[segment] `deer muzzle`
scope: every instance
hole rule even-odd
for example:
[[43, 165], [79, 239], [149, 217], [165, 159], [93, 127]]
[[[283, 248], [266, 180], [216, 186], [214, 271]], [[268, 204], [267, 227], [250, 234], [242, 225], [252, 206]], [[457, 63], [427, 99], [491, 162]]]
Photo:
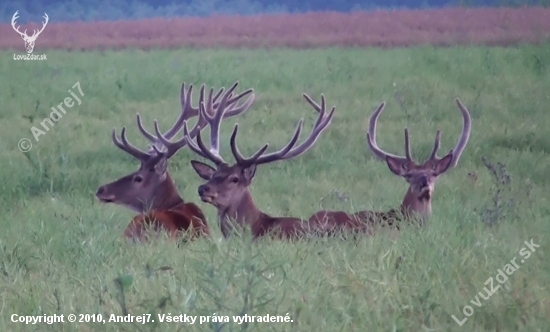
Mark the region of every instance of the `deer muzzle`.
[[212, 201], [218, 196], [214, 193], [210, 192], [210, 188], [207, 184], [203, 184], [198, 187], [198, 190], [197, 190], [200, 197], [203, 202], [212, 203]]
[[99, 187], [96, 193], [96, 196], [101, 202], [106, 203], [110, 203], [114, 202], [115, 198], [115, 195], [109, 194], [108, 193], [105, 187], [106, 186], [103, 186]]

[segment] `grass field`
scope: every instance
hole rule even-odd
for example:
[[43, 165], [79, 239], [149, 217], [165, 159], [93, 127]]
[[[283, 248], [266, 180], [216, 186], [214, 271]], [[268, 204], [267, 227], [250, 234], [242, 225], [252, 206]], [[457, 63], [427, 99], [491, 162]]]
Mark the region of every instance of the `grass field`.
[[[0, 330], [81, 331], [211, 331], [546, 331], [550, 323], [549, 282], [549, 184], [550, 142], [544, 134], [550, 126], [550, 43], [503, 48], [479, 46], [423, 47], [386, 49], [250, 50], [203, 49], [102, 51], [82, 53], [49, 50], [47, 61], [12, 61], [12, 51], [0, 52], [1, 81], [0, 146], [4, 154], [0, 160], [2, 227], [0, 239]], [[239, 91], [253, 86], [257, 100], [246, 114], [225, 123], [222, 154], [229, 159], [228, 136], [235, 121], [240, 122], [240, 145], [247, 154], [268, 142], [277, 147], [287, 142], [299, 118], [305, 117], [307, 131], [313, 125], [314, 113], [300, 95], [306, 91], [317, 101], [324, 92], [329, 106], [337, 105], [336, 118], [312, 150], [294, 160], [259, 167], [251, 190], [259, 207], [269, 214], [307, 217], [321, 207], [349, 210], [388, 209], [399, 205], [407, 187], [368, 151], [365, 140], [368, 117], [381, 100], [388, 103], [379, 123], [379, 146], [396, 154], [403, 152], [403, 127], [410, 127], [414, 155], [419, 159], [429, 155], [436, 129], [442, 129], [442, 153], [454, 146], [461, 128], [461, 117], [453, 98], [458, 97], [470, 108], [473, 121], [472, 135], [458, 166], [439, 179], [433, 201], [433, 218], [425, 228], [404, 227], [397, 237], [387, 232], [354, 241], [333, 238], [289, 243], [265, 240], [253, 244], [247, 235], [223, 240], [215, 221], [215, 208], [199, 201], [196, 189], [202, 182], [189, 166], [194, 153], [184, 148], [169, 163], [170, 170], [185, 200], [197, 202], [207, 214], [215, 236], [181, 245], [162, 239], [145, 244], [127, 243], [121, 234], [134, 213], [122, 207], [98, 204], [93, 195], [98, 186], [137, 169], [137, 162], [111, 144], [111, 128], [129, 127], [129, 140], [145, 148], [135, 124], [135, 113], [139, 111], [150, 129], [155, 118], [165, 130], [179, 112], [179, 89], [182, 82], [226, 88], [236, 80], [240, 81]], [[72, 323], [31, 326], [11, 322], [11, 315], [80, 314], [125, 314], [153, 314], [156, 323]], [[31, 132], [70, 92], [78, 81], [85, 96], [36, 142]], [[516, 257], [520, 266], [487, 301], [480, 297], [486, 281]], [[228, 316], [232, 323], [159, 323], [156, 314]], [[250, 315], [289, 315], [294, 322], [233, 324], [231, 316], [246, 313]], [[540, 246], [523, 264], [519, 252], [530, 239]], [[16, 146], [22, 137], [30, 138], [33, 148], [25, 155]], [[483, 163], [482, 156], [492, 164], [503, 163], [496, 178]], [[450, 315], [462, 321], [466, 304], [475, 311], [461, 327]]]

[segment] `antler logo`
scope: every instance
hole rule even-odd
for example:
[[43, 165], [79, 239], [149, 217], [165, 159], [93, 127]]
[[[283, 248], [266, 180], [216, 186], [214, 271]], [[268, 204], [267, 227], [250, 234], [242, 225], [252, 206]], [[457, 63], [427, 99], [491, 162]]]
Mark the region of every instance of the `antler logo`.
[[46, 26], [48, 22], [49, 18], [47, 14], [44, 15], [45, 20], [41, 29], [37, 31], [35, 28], [32, 36], [28, 36], [26, 33], [26, 28], [24, 32], [20, 32], [18, 27], [20, 26], [16, 27], [16, 21], [18, 17], [18, 11], [16, 11], [13, 16], [12, 19], [11, 24], [13, 28], [16, 32], [20, 34], [25, 43], [25, 46], [27, 53], [31, 54], [33, 51], [35, 44], [35, 42], [38, 37], [42, 32]]

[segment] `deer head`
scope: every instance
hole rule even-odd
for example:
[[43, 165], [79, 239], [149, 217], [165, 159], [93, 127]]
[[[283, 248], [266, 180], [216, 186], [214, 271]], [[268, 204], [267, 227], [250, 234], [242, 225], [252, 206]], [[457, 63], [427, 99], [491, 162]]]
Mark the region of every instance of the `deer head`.
[[376, 126], [378, 118], [386, 103], [382, 102], [370, 118], [369, 130], [367, 134], [367, 142], [372, 152], [378, 157], [386, 162], [390, 170], [395, 174], [404, 178], [409, 184], [409, 189], [402, 204], [402, 208], [418, 212], [422, 215], [431, 214], [431, 197], [434, 191], [435, 184], [439, 176], [447, 171], [447, 170], [456, 166], [465, 147], [469, 138], [471, 127], [471, 121], [469, 113], [466, 108], [457, 97], [456, 101], [463, 117], [463, 125], [461, 134], [455, 147], [450, 150], [448, 154], [440, 158], [437, 155], [440, 145], [441, 132], [437, 129], [434, 146], [428, 159], [420, 164], [413, 160], [411, 153], [408, 128], [405, 128], [405, 157], [399, 156], [388, 153], [379, 148], [376, 142]]
[[[170, 142], [186, 121], [192, 117], [199, 116], [197, 123], [187, 136], [194, 137], [207, 125], [205, 116], [210, 114], [199, 112], [199, 109], [192, 106], [191, 94], [193, 88], [192, 84], [186, 91], [185, 84], [182, 84], [180, 97], [182, 109], [179, 117], [170, 129], [161, 135], [156, 119], [154, 123], [156, 136], [148, 132], [143, 126], [139, 112], [137, 116], [137, 122], [140, 132], [152, 143], [147, 152], [142, 151], [130, 144], [126, 137], [126, 127], [122, 128], [120, 141], [116, 135], [116, 128], [112, 133], [112, 139], [116, 146], [133, 156], [140, 162], [140, 168], [136, 171], [125, 176], [113, 182], [100, 186], [96, 193], [96, 197], [102, 202], [123, 205], [139, 213], [153, 209], [169, 208], [183, 202], [167, 170], [167, 162], [178, 150], [187, 145], [187, 138], [184, 137], [175, 142]], [[226, 92], [222, 98], [229, 109], [225, 115], [227, 117], [238, 115], [247, 110], [254, 98], [254, 93], [241, 106], [235, 105], [242, 97], [253, 92], [253, 89], [249, 89], [238, 95], [233, 97], [232, 92], [239, 82], [236, 82], [231, 89]], [[213, 112], [218, 106], [217, 100], [224, 90], [222, 87], [214, 96], [211, 88], [206, 103]], [[200, 105], [204, 104], [204, 83], [200, 91]]]
[[280, 151], [264, 154], [270, 144], [265, 145], [248, 158], [243, 157], [236, 144], [236, 138], [238, 131], [238, 125], [236, 123], [230, 139], [230, 147], [236, 162], [231, 166], [219, 155], [219, 134], [220, 122], [224, 112], [223, 99], [214, 117], [207, 114], [208, 109], [201, 108], [201, 112], [210, 124], [211, 136], [210, 149], [205, 146], [200, 133], [196, 136], [197, 144], [192, 141], [192, 137], [187, 134], [186, 124], [184, 124], [184, 130], [190, 149], [213, 163], [216, 167], [194, 160], [191, 164], [199, 176], [207, 182], [198, 187], [198, 193], [203, 201], [213, 205], [217, 208], [224, 236], [230, 234], [227, 223], [227, 217], [235, 218], [239, 224], [245, 223], [252, 224], [257, 221], [262, 213], [255, 207], [249, 191], [249, 187], [256, 173], [256, 166], [276, 161], [288, 159], [301, 155], [313, 146], [319, 136], [330, 124], [335, 110], [335, 106], [327, 115], [324, 95], [320, 105], [313, 101], [308, 95], [304, 94], [305, 99], [314, 107], [319, 114], [316, 124], [307, 139], [301, 145], [296, 146], [303, 124], [303, 119], [299, 120], [297, 127], [291, 139]]
[[25, 43], [25, 47], [28, 54], [32, 53], [35, 45], [35, 42], [38, 37], [42, 32], [47, 24], [49, 20], [49, 18], [47, 14], [43, 16], [45, 20], [41, 29], [39, 30], [34, 29], [33, 31], [33, 35], [29, 37], [26, 33], [26, 28], [24, 32], [20, 32], [19, 30], [19, 26], [17, 27], [15, 26], [17, 18], [19, 18], [18, 13], [18, 11], [16, 11], [13, 16], [12, 19], [11, 24], [13, 28], [16, 32], [20, 34]]

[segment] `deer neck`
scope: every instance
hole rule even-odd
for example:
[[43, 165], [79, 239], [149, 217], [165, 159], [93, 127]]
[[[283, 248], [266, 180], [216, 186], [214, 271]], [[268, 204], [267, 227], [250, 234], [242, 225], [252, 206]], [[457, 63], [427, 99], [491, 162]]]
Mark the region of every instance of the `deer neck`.
[[418, 215], [423, 223], [431, 214], [431, 196], [429, 192], [419, 197], [415, 194], [413, 192], [410, 186], [402, 202], [401, 206], [401, 210], [404, 215], [408, 218], [414, 215]]
[[246, 190], [239, 202], [224, 209], [218, 209], [218, 216], [220, 221], [223, 235], [227, 237], [229, 230], [229, 222], [232, 221], [236, 222], [240, 226], [250, 225], [251, 226], [261, 219], [262, 213], [256, 206], [249, 190]]
[[164, 181], [159, 185], [155, 191], [154, 196], [155, 198], [152, 203], [151, 209], [159, 210], [160, 209], [164, 210], [172, 208], [180, 204], [184, 203], [184, 201], [180, 195], [176, 186], [170, 175], [166, 172], [166, 177]]

